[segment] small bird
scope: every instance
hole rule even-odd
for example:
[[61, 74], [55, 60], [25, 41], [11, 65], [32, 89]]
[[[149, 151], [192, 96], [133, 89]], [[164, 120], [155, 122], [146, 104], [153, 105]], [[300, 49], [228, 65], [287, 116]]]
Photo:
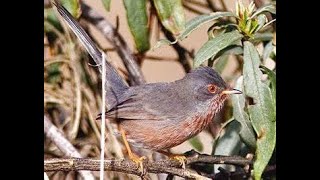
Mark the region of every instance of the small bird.
[[[216, 71], [209, 67], [199, 67], [186, 74], [182, 79], [172, 82], [152, 83], [129, 87], [122, 79], [113, 67], [107, 62], [107, 72], [106, 77], [108, 81], [106, 92], [108, 104], [106, 113], [106, 117], [116, 123], [119, 128], [119, 135], [121, 135], [128, 152], [130, 159], [142, 166], [141, 162], [145, 159], [136, 155], [131, 151], [130, 145], [163, 153], [168, 154], [165, 150], [180, 144], [201, 132], [213, 119], [213, 117], [219, 112], [229, 94], [240, 94], [243, 92], [231, 88], [221, 77]], [[75, 19], [60, 5], [54, 3], [58, 11], [73, 31], [83, 44], [94, 60], [102, 57], [100, 51]], [[182, 155], [172, 156], [178, 160], [183, 159]], [[97, 119], [102, 118], [100, 113]]]

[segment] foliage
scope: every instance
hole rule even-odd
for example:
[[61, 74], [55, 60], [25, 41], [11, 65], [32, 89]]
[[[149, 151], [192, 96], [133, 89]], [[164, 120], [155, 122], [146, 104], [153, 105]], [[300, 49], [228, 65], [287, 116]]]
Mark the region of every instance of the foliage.
[[[250, 173], [256, 179], [263, 179], [263, 171], [271, 162], [271, 157], [275, 153], [276, 139], [276, 70], [271, 64], [276, 64], [276, 45], [275, 41], [276, 31], [273, 23], [276, 12], [275, 0], [257, 8], [253, 2], [245, 6], [241, 1], [232, 4], [234, 11], [211, 9], [208, 4], [187, 0], [174, 0], [170, 1], [158, 0], [123, 0], [123, 5], [125, 10], [128, 27], [135, 45], [135, 50], [137, 57], [145, 58], [147, 53], [166, 45], [175, 46], [186, 40], [197, 30], [209, 25], [207, 32], [208, 38], [194, 54], [192, 50], [186, 50], [189, 55], [194, 68], [204, 65], [210, 66], [222, 74], [232, 59], [237, 63], [236, 69], [226, 78], [229, 84], [235, 84], [231, 86], [242, 91], [242, 95], [233, 95], [226, 104], [221, 120], [223, 125], [219, 128], [219, 132], [212, 146], [212, 155], [239, 155], [245, 157], [249, 154], [253, 155], [254, 163]], [[99, 72], [87, 65], [89, 58], [76, 40], [59, 21], [51, 7], [47, 7], [44, 11], [45, 16], [44, 24], [45, 39], [48, 41], [44, 48], [49, 50], [44, 62], [45, 71], [44, 72], [45, 112], [49, 114], [59, 129], [63, 130], [72, 144], [76, 145], [80, 152], [89, 157], [99, 157], [100, 124], [95, 121], [95, 117], [99, 112], [101, 101]], [[151, 34], [152, 30], [150, 20], [155, 17], [169, 33], [176, 39], [172, 40], [161, 38], [151, 46]], [[106, 151], [106, 156], [118, 158], [124, 156], [117, 141], [107, 137], [106, 141], [110, 145]], [[80, 0], [63, 0], [62, 4], [69, 10], [74, 17], [81, 18]], [[45, 140], [45, 155], [51, 157], [59, 157], [63, 155], [55, 148], [50, 141]], [[188, 142], [197, 150], [202, 151], [206, 145], [196, 136]], [[210, 9], [210, 13], [200, 13], [190, 8], [190, 4], [208, 9]], [[107, 12], [112, 12], [111, 0], [102, 0], [101, 3]], [[199, 14], [187, 21], [185, 11], [192, 11]], [[127, 177], [129, 176], [109, 172], [107, 177], [112, 178]], [[221, 166], [225, 169], [232, 171], [237, 171], [233, 166]], [[218, 166], [214, 166], [212, 173], [219, 173]], [[128, 79], [127, 74], [121, 74]]]

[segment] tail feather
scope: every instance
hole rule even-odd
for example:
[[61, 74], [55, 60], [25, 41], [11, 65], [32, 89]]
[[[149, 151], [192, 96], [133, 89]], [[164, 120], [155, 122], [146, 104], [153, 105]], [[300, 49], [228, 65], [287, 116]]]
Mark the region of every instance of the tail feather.
[[[59, 13], [71, 29], [79, 39], [82, 44], [93, 59], [97, 64], [102, 64], [102, 54], [98, 47], [95, 44], [84, 30], [80, 25], [73, 17], [62, 5], [57, 2], [53, 2], [53, 3], [56, 7]], [[123, 80], [117, 72], [115, 68], [108, 62], [106, 60], [106, 77], [107, 83], [105, 84], [107, 93], [106, 91], [108, 109], [115, 105], [119, 94], [122, 94], [128, 87], [128, 86]], [[101, 67], [100, 65], [99, 68], [100, 72], [102, 72]]]

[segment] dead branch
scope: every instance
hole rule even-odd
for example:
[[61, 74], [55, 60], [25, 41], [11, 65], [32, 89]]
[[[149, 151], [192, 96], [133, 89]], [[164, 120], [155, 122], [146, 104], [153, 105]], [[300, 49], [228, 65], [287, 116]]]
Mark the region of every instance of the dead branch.
[[[65, 137], [63, 133], [53, 124], [51, 122], [47, 116], [44, 116], [44, 132], [49, 139], [67, 156], [72, 157], [80, 158], [82, 157], [78, 151], [73, 146]], [[93, 180], [94, 178], [93, 174], [91, 172], [87, 171], [79, 171], [79, 172], [84, 179], [89, 180]]]
[[[48, 159], [44, 161], [44, 171], [73, 171], [84, 170], [99, 171], [100, 160], [95, 159], [83, 158], [71, 158], [59, 159], [56, 158], [52, 159]], [[164, 173], [179, 176], [185, 178], [206, 178], [200, 175], [189, 169], [184, 169], [179, 167], [181, 166], [179, 162], [171, 159], [167, 159], [154, 162], [149, 162], [145, 161], [144, 164], [145, 172], [152, 173]], [[231, 164], [235, 165], [244, 166], [252, 163], [252, 161], [242, 157], [236, 156], [210, 156], [210, 155], [195, 153], [197, 152], [191, 150], [192, 156], [187, 157], [186, 165], [197, 163], [220, 164]], [[130, 160], [123, 159], [119, 160], [114, 159], [104, 160], [104, 166], [106, 171], [114, 171], [132, 174], [142, 176], [144, 173], [140, 171], [138, 166]]]

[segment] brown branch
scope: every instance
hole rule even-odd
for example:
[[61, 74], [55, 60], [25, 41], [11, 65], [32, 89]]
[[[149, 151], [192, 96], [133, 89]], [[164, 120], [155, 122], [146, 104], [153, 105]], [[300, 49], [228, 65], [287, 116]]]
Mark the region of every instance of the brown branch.
[[[44, 161], [44, 171], [69, 171], [84, 170], [99, 171], [100, 160], [95, 159], [83, 158], [73, 158], [59, 159], [53, 158], [55, 159], [48, 159]], [[153, 162], [149, 162], [145, 161], [144, 166], [145, 172], [152, 173], [165, 173], [178, 176], [185, 178], [205, 178], [189, 169], [180, 168], [181, 164], [177, 161], [170, 159]], [[191, 150], [192, 156], [187, 157], [186, 161], [186, 165], [197, 163], [222, 164], [231, 164], [235, 165], [244, 166], [248, 164], [252, 164], [252, 161], [242, 157], [236, 156], [213, 156], [202, 154], [197, 153]], [[132, 174], [142, 176], [144, 173], [140, 171], [138, 166], [130, 160], [121, 159], [121, 160], [110, 159], [104, 161], [105, 170], [110, 171], [114, 171]]]
[[[47, 116], [44, 116], [44, 132], [49, 139], [67, 156], [73, 157], [80, 158], [82, 157], [78, 151], [76, 149], [64, 136], [63, 132], [62, 132], [53, 124], [51, 122]], [[93, 174], [91, 172], [85, 171], [79, 171], [79, 172], [84, 179], [93, 180], [94, 178]]]
[[144, 84], [145, 80], [140, 68], [137, 63], [137, 60], [122, 37], [112, 25], [112, 24], [105, 19], [100, 14], [90, 7], [83, 3], [82, 4], [82, 17], [91, 23], [96, 26], [96, 27], [108, 40], [115, 48], [117, 52], [121, 58], [130, 75], [129, 77], [130, 83], [131, 85], [135, 85]]

